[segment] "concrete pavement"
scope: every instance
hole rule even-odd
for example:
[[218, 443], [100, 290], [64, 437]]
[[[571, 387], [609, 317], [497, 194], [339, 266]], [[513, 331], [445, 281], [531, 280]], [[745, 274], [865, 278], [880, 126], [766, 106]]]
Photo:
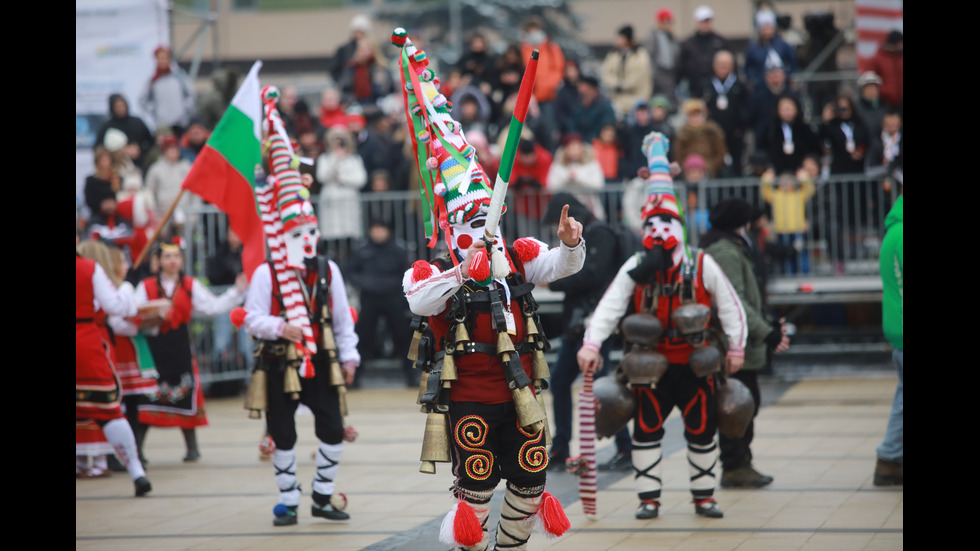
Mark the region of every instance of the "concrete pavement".
[[[138, 549], [142, 551], [199, 550], [299, 550], [440, 551], [449, 547], [436, 541], [440, 522], [452, 503], [448, 490], [452, 482], [449, 464], [438, 464], [436, 475], [420, 474], [418, 460], [425, 419], [415, 403], [416, 389], [368, 386], [349, 392], [350, 424], [359, 429], [359, 439], [346, 447], [337, 484], [349, 501], [350, 522], [334, 523], [309, 516], [315, 440], [311, 415], [298, 414], [298, 473], [304, 494], [297, 526], [273, 528], [272, 511], [277, 495], [271, 463], [259, 461], [257, 446], [264, 422], [248, 419], [239, 397], [208, 400], [209, 427], [198, 430], [203, 459], [194, 464], [182, 464], [183, 442], [178, 430], [152, 429], [144, 447], [154, 491], [146, 498], [134, 499], [132, 483], [124, 473], [98, 480], [76, 480], [76, 549], [105, 551]], [[573, 527], [558, 540], [533, 535], [529, 550], [605, 551], [767, 550], [844, 551], [903, 549], [903, 489], [873, 487], [874, 449], [883, 436], [896, 380], [886, 373], [863, 376], [816, 377], [790, 382], [767, 379], [762, 390], [767, 400], [756, 421], [755, 462], [760, 471], [773, 475], [776, 481], [764, 490], [717, 490], [716, 497], [726, 516], [715, 520], [696, 517], [691, 504], [678, 414], [674, 412], [668, 422], [665, 444], [663, 505], [658, 520], [638, 521], [632, 517], [637, 501], [629, 473], [601, 472], [597, 520], [587, 521], [577, 500], [577, 479], [563, 472], [549, 472], [549, 490], [562, 500]], [[612, 440], [599, 441], [599, 463], [612, 456]], [[502, 496], [499, 489], [494, 499], [495, 512]]]

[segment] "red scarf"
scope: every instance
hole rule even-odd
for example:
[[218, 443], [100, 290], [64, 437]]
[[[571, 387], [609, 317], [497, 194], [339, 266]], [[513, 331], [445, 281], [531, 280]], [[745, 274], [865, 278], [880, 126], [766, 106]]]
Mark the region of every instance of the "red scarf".
[[171, 68], [168, 66], [162, 69], [158, 66], [154, 74], [151, 79], [151, 83], [153, 83], [159, 78], [163, 76], [171, 73]]

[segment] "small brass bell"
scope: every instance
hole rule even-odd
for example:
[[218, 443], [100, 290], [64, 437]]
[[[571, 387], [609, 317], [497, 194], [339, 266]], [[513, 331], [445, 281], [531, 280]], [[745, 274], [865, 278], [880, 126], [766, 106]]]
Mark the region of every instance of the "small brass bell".
[[534, 321], [533, 317], [528, 316], [525, 319], [526, 334], [530, 337], [540, 334], [535, 322]]
[[452, 381], [457, 380], [457, 372], [453, 355], [451, 354], [445, 354], [442, 363], [442, 367], [440, 380], [445, 381]]
[[290, 395], [291, 399], [299, 399], [299, 394], [302, 389], [298, 374], [298, 369], [294, 366], [290, 366], [285, 369], [284, 376], [284, 392]]
[[551, 376], [549, 367], [543, 351], [539, 350], [536, 350], [532, 355], [532, 378], [537, 379], [549, 379]]
[[422, 337], [422, 333], [419, 331], [415, 331], [413, 334], [412, 340], [407, 354], [407, 358], [414, 363], [417, 359], [418, 353], [418, 346]]
[[267, 410], [267, 373], [265, 369], [255, 369], [250, 378], [245, 400], [245, 409], [249, 410], [249, 418], [256, 419], [261, 419], [261, 412]]
[[460, 322], [456, 324], [455, 336], [454, 334], [456, 346], [457, 344], [457, 350], [461, 350], [461, 345], [465, 344], [471, 340], [468, 332], [466, 328], [465, 323]]
[[[501, 355], [505, 353], [510, 354], [516, 354], [516, 349], [515, 349], [508, 333], [503, 332], [498, 334], [497, 354]], [[507, 358], [503, 358], [504, 360], [509, 359]]]

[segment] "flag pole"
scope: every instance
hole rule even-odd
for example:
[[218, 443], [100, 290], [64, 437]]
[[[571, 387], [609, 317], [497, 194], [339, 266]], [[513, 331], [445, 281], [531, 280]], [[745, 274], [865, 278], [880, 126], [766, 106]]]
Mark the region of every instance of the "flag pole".
[[152, 235], [136, 260], [134, 261], [133, 266], [135, 268], [141, 265], [152, 246], [160, 234], [163, 227], [170, 219], [185, 190], [184, 188], [181, 188], [179, 192], [169, 207], [164, 216], [157, 226]]

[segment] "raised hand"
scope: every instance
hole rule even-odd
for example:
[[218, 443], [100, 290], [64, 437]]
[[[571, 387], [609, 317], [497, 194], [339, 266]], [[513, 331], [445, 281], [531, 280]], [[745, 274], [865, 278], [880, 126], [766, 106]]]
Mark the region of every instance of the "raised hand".
[[583, 225], [572, 217], [568, 217], [569, 205], [565, 204], [562, 210], [558, 228], [557, 235], [566, 246], [573, 247], [579, 243], [583, 230]]

